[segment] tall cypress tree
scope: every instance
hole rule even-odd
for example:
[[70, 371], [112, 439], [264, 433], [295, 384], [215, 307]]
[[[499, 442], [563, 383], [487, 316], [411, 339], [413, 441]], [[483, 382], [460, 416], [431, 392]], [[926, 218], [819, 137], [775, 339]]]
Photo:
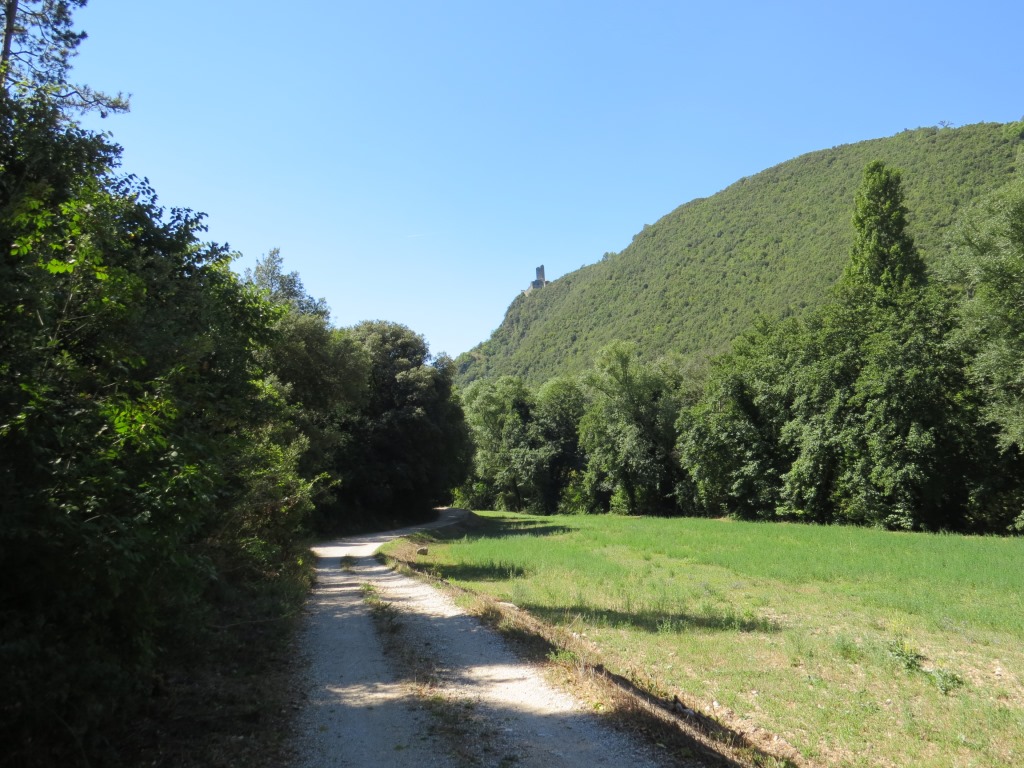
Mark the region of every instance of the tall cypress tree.
[[[972, 526], [970, 507], [978, 500], [977, 485], [984, 472], [979, 462], [983, 437], [977, 430], [975, 394], [964, 376], [963, 352], [950, 341], [955, 325], [949, 299], [928, 287], [924, 263], [909, 234], [900, 173], [874, 161], [866, 167], [853, 216], [856, 238], [834, 301], [819, 314], [808, 365], [802, 372], [796, 417], [788, 429], [798, 442], [798, 457], [786, 479], [784, 494], [792, 508], [813, 517], [913, 529], [964, 529]], [[808, 511], [807, 500], [814, 500], [817, 508]]]
[[888, 168], [880, 161], [874, 161], [865, 168], [862, 185], [857, 193], [853, 218], [856, 236], [844, 274], [844, 282], [849, 285], [872, 286], [883, 295], [892, 298], [892, 294], [905, 288], [917, 288], [924, 285], [926, 276], [924, 264], [907, 229], [907, 209], [904, 203], [901, 172]]

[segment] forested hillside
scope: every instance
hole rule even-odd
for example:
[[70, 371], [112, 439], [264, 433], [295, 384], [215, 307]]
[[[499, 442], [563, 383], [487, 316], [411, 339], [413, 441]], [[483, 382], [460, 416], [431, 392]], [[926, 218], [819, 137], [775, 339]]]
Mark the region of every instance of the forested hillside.
[[1020, 373], [1024, 350], [1019, 308], [1024, 262], [1024, 174], [964, 211], [952, 231], [944, 270], [930, 272], [909, 229], [901, 173], [875, 160], [864, 167], [851, 218], [853, 238], [841, 277], [818, 306], [795, 317], [757, 320], [734, 341], [729, 352], [700, 365], [672, 353], [646, 361], [638, 344], [616, 340], [602, 349], [586, 374], [555, 377], [533, 391], [521, 377], [483, 378], [467, 386], [461, 396], [476, 445], [474, 477], [458, 492], [471, 507], [548, 512], [732, 516], [738, 518], [870, 525], [897, 529], [997, 533], [1024, 531], [1024, 486], [1021, 482], [1024, 410]]
[[895, 136], [813, 152], [741, 180], [712, 197], [690, 201], [639, 232], [625, 250], [562, 277], [538, 291], [516, 297], [493, 337], [457, 359], [460, 383], [507, 374], [518, 376], [535, 386], [556, 375], [580, 372], [593, 364], [600, 349], [615, 339], [637, 343], [642, 358], [652, 359], [670, 351], [686, 354], [720, 352], [759, 315], [778, 317], [818, 305], [842, 272], [854, 234], [849, 215], [863, 168], [876, 159], [903, 171], [910, 230], [927, 264], [942, 256], [945, 232], [966, 205], [1004, 185], [1014, 170], [1021, 144], [1022, 124], [988, 124], [951, 128], [926, 128], [905, 131]]

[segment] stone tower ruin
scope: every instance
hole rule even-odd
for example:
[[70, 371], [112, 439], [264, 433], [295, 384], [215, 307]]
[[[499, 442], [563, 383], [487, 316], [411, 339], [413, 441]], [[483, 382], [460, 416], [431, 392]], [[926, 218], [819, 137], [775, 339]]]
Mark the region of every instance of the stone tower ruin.
[[543, 265], [536, 267], [536, 279], [530, 283], [529, 287], [523, 292], [528, 294], [535, 289], [542, 288], [549, 283], [545, 278], [545, 269]]

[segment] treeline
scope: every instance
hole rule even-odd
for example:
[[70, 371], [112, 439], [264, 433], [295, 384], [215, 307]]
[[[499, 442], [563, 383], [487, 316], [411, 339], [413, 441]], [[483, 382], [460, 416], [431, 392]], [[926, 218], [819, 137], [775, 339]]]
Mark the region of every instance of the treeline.
[[655, 363], [643, 362], [635, 345], [619, 341], [606, 347], [586, 375], [551, 379], [535, 392], [515, 376], [472, 382], [461, 396], [477, 448], [473, 477], [459, 491], [460, 501], [473, 506], [544, 512], [730, 516], [746, 519], [875, 525], [893, 529], [1003, 533], [1024, 529], [1024, 487], [1020, 452], [1024, 433], [1024, 322], [1021, 318], [1024, 280], [1024, 180], [1018, 179], [974, 208], [957, 226], [943, 270], [929, 273], [909, 233], [900, 173], [876, 162], [867, 165], [854, 208], [855, 241], [843, 274], [823, 306], [798, 318], [760, 321], [735, 341], [730, 352], [702, 363], [667, 354]]
[[95, 105], [117, 108], [121, 102], [65, 83], [67, 57], [81, 38], [71, 31], [68, 3], [8, 3], [11, 57], [0, 64], [0, 330], [0, 739], [3, 765], [106, 764], [111, 753], [110, 730], [128, 721], [133, 707], [164, 687], [167, 668], [199, 653], [230, 606], [304, 576], [302, 546], [313, 529], [329, 532], [426, 515], [464, 478], [471, 454], [469, 436], [452, 389], [452, 361], [431, 358], [424, 338], [397, 323], [369, 322], [347, 329], [332, 328], [325, 302], [312, 299], [273, 251], [244, 279], [232, 272], [226, 248], [202, 242], [202, 217], [187, 210], [161, 208], [147, 183], [115, 173], [120, 148], [74, 122], [74, 109]]
[[310, 488], [306, 494], [309, 526], [320, 535], [424, 518], [438, 505], [450, 501], [452, 489], [466, 477], [472, 458], [472, 443], [453, 387], [454, 365], [448, 356], [433, 357], [424, 338], [402, 325], [385, 321], [367, 321], [350, 328], [332, 328], [327, 302], [308, 296], [297, 272], [284, 273], [281, 254], [275, 248], [244, 275], [241, 285], [270, 304], [269, 339], [253, 347], [255, 364], [267, 396], [281, 409], [287, 427], [280, 442], [293, 445], [296, 472]]

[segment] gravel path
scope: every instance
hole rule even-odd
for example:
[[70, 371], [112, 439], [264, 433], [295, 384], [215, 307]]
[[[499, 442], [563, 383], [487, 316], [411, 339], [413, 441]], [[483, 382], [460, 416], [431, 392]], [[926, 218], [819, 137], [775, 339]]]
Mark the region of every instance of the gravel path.
[[[300, 719], [299, 766], [306, 768], [337, 766], [515, 766], [519, 768], [586, 768], [665, 765], [650, 748], [606, 727], [574, 699], [549, 685], [534, 667], [518, 660], [499, 636], [459, 609], [446, 595], [420, 581], [394, 573], [378, 563], [372, 554], [386, 541], [416, 530], [452, 523], [463, 513], [447, 509], [436, 524], [331, 542], [313, 548], [320, 559], [302, 646], [308, 659], [308, 701]], [[371, 584], [379, 597], [397, 607], [398, 645], [429, 664], [434, 674], [426, 697], [422, 685], [403, 676], [406, 666], [385, 652], [362, 591], [363, 584]], [[350, 568], [342, 571], [340, 558], [355, 558]]]

